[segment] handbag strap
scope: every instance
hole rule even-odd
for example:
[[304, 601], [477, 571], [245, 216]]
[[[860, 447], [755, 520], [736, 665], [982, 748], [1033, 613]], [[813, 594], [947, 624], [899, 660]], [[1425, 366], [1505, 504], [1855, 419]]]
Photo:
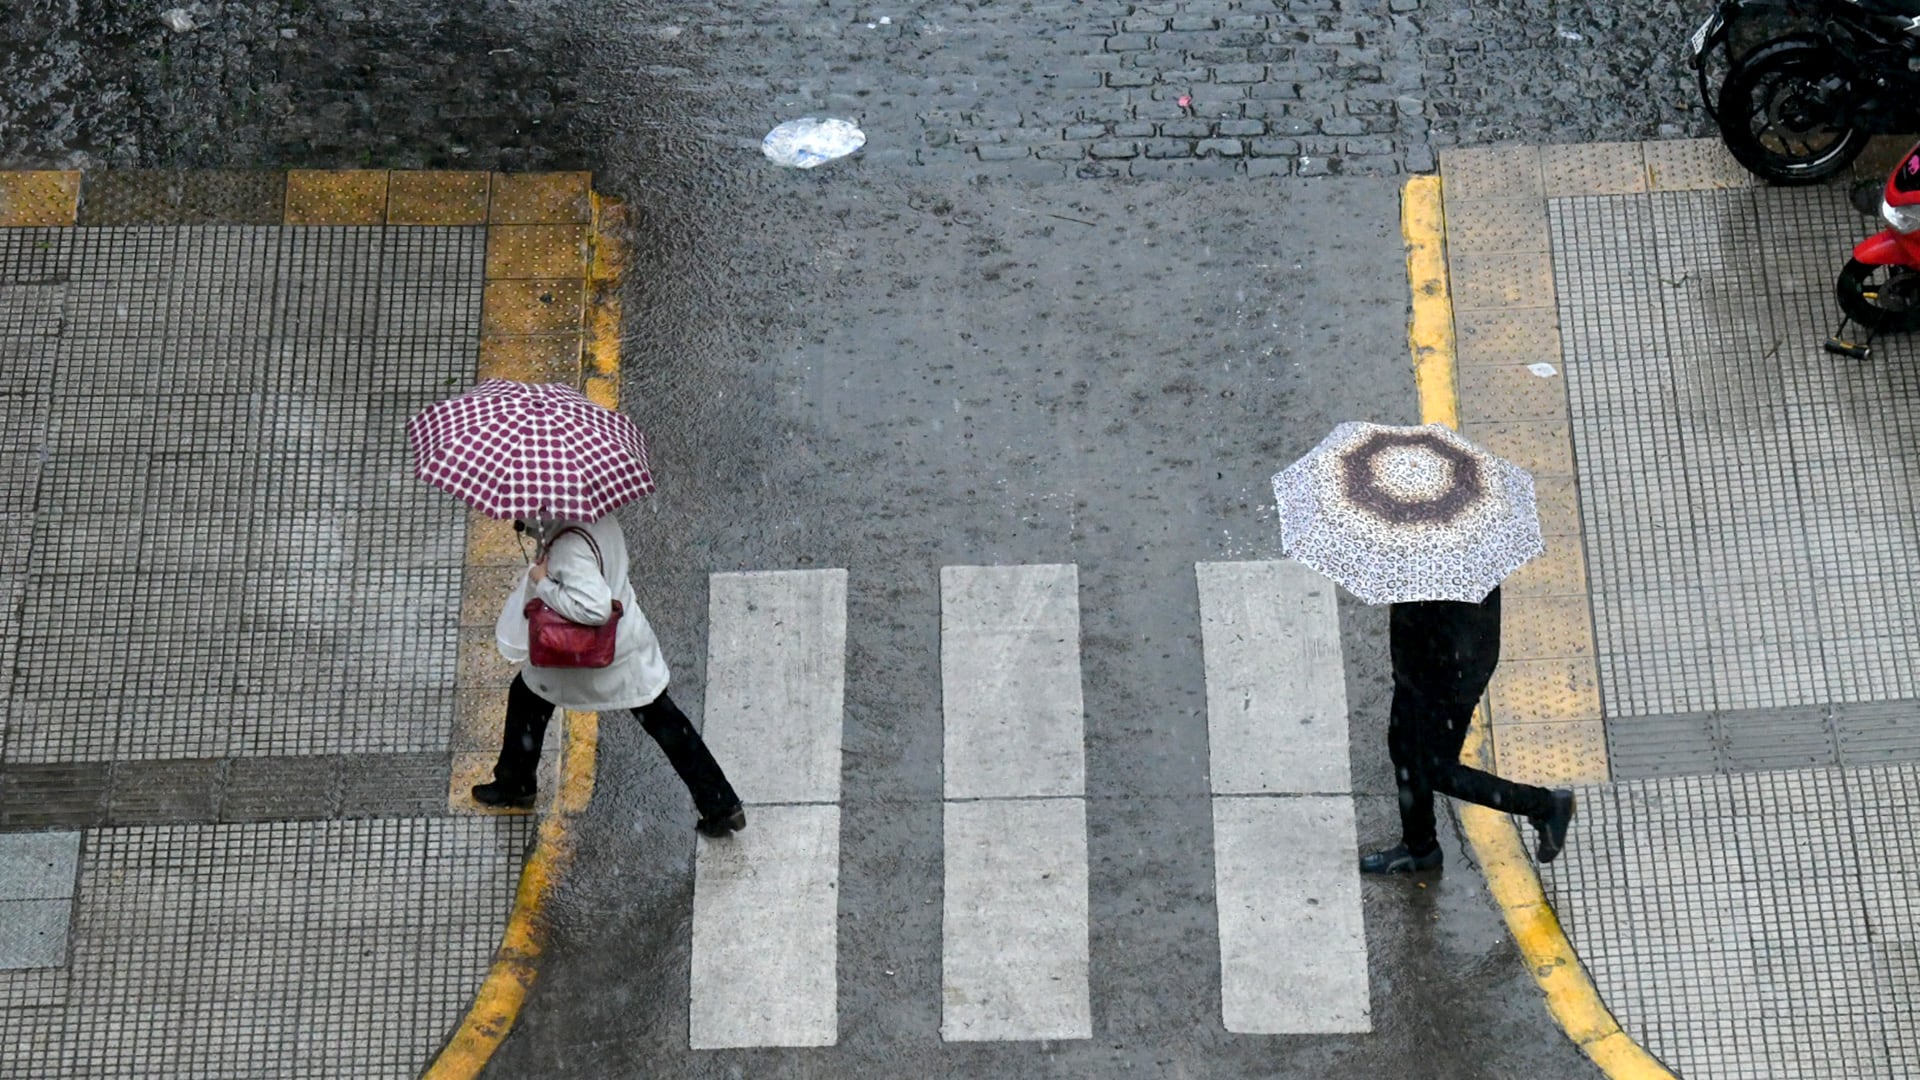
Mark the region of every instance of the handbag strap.
[[[595, 556], [603, 581], [606, 576], [604, 559], [597, 543], [588, 531], [575, 526], [569, 526], [555, 534], [554, 541], [569, 532], [581, 535], [589, 545]], [[547, 551], [551, 551], [553, 542], [549, 541]]]

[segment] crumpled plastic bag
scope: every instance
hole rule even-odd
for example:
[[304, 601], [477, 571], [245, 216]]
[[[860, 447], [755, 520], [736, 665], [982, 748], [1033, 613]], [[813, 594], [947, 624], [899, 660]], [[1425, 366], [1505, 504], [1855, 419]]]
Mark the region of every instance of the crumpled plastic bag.
[[763, 153], [776, 164], [798, 168], [812, 168], [824, 163], [850, 154], [860, 149], [866, 141], [864, 133], [850, 121], [833, 118], [824, 119], [806, 117], [781, 123], [765, 136], [762, 143]]

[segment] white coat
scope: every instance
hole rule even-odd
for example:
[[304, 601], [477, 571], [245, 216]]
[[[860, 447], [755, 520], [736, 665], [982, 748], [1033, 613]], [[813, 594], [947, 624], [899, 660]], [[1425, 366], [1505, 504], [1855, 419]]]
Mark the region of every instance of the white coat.
[[[621, 526], [612, 514], [592, 523], [550, 522], [530, 526], [540, 535], [553, 538], [547, 548], [547, 577], [535, 585], [523, 574], [517, 587], [510, 593], [495, 626], [498, 648], [507, 661], [525, 664], [521, 675], [538, 696], [560, 707], [582, 711], [629, 710], [652, 702], [665, 690], [671, 677], [656, 637], [638, 605], [628, 577], [628, 558]], [[603, 625], [611, 615], [612, 600], [619, 599], [624, 611], [617, 628], [614, 661], [605, 668], [559, 669], [528, 664], [528, 624], [523, 608], [530, 597], [538, 598], [565, 619], [585, 625]], [[586, 530], [598, 545], [606, 567], [604, 575], [591, 547], [579, 534], [559, 532], [570, 525]]]

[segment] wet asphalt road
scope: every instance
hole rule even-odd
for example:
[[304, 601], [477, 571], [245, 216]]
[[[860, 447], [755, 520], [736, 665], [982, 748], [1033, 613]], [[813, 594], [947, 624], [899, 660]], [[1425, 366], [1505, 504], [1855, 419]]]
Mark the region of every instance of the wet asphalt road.
[[[693, 840], [684, 794], [651, 745], [622, 717], [605, 721], [600, 784], [574, 874], [551, 910], [555, 940], [539, 988], [489, 1076], [765, 1076], [1576, 1077], [1589, 1068], [1551, 1023], [1477, 876], [1449, 834], [1451, 871], [1428, 888], [1398, 880], [1365, 886], [1376, 1030], [1353, 1037], [1236, 1037], [1221, 1029], [1195, 560], [1278, 557], [1266, 479], [1342, 419], [1412, 420], [1396, 183], [1386, 180], [1107, 185], [911, 180], [844, 163], [807, 174], [761, 168], [745, 153], [729, 181], [692, 194], [653, 190], [628, 298], [626, 403], [654, 437], [662, 491], [630, 521], [643, 601], [676, 669], [675, 697], [699, 716], [708, 572], [841, 566], [850, 572], [838, 1047], [823, 1050], [688, 1052], [686, 1007]], [[1074, 1043], [945, 1045], [940, 1041], [941, 751], [938, 572], [942, 564], [1072, 562], [1080, 566], [1089, 790], [1094, 1040]], [[1395, 833], [1384, 739], [1387, 692], [1383, 612], [1342, 601], [1362, 841], [1390, 841]]]
[[[828, 2], [797, 23], [797, 5], [531, 1], [199, 4], [202, 29], [181, 36], [158, 27], [155, 6], [28, 1], [0, 26], [0, 164], [14, 166], [586, 168], [637, 211], [626, 303], [626, 407], [653, 436], [662, 491], [629, 519], [640, 594], [675, 669], [674, 696], [700, 719], [710, 572], [841, 566], [850, 571], [838, 1047], [801, 1051], [688, 1052], [686, 1009], [693, 838], [683, 792], [650, 743], [622, 717], [604, 722], [600, 782], [573, 872], [550, 907], [552, 943], [538, 988], [487, 1075], [591, 1077], [1213, 1077], [1564, 1078], [1594, 1073], [1554, 1026], [1451, 829], [1443, 878], [1365, 885], [1375, 1032], [1343, 1037], [1236, 1037], [1221, 1029], [1195, 561], [1278, 556], [1266, 479], [1342, 419], [1412, 420], [1396, 179], [1369, 176], [1140, 182], [1089, 177], [1027, 186], [999, 163], [920, 153], [963, 124], [990, 133], [1028, 118], [1002, 91], [1044, 98], [1062, 3], [902, 5], [897, 25], [974, 25], [957, 63], [971, 76], [931, 75], [930, 57], [854, 43], [866, 8]], [[1080, 570], [1087, 725], [1093, 1040], [1060, 1044], [943, 1044], [939, 1038], [940, 820], [939, 567], [955, 563], [1076, 562]], [[1340, 61], [1332, 111], [1389, 143], [1379, 171], [1400, 172], [1431, 148], [1509, 138], [1559, 142], [1700, 132], [1675, 47], [1696, 14], [1690, 4], [1392, 3], [1297, 0], [1274, 11], [1382, 20], [1344, 45], [1411, 66]], [[1392, 840], [1384, 613], [1341, 600], [1362, 843]], [[754, 147], [768, 125], [807, 110], [858, 116], [871, 137], [867, 155], [806, 174], [773, 169]], [[1079, 6], [1121, 18], [1164, 7], [1169, 20], [1204, 4]]]

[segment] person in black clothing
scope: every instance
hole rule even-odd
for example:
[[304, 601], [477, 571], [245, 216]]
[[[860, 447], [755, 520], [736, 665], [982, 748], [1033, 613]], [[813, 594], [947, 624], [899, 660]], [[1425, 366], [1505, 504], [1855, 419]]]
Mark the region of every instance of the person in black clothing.
[[1401, 873], [1439, 868], [1444, 858], [1437, 840], [1433, 800], [1435, 792], [1532, 819], [1538, 835], [1536, 854], [1541, 864], [1553, 861], [1563, 847], [1574, 808], [1573, 792], [1516, 783], [1459, 763], [1473, 713], [1498, 664], [1500, 640], [1500, 595], [1497, 587], [1482, 602], [1428, 601], [1391, 604], [1390, 642], [1394, 687], [1388, 736], [1390, 756], [1396, 770], [1403, 842], [1361, 858], [1360, 869], [1369, 874]]

